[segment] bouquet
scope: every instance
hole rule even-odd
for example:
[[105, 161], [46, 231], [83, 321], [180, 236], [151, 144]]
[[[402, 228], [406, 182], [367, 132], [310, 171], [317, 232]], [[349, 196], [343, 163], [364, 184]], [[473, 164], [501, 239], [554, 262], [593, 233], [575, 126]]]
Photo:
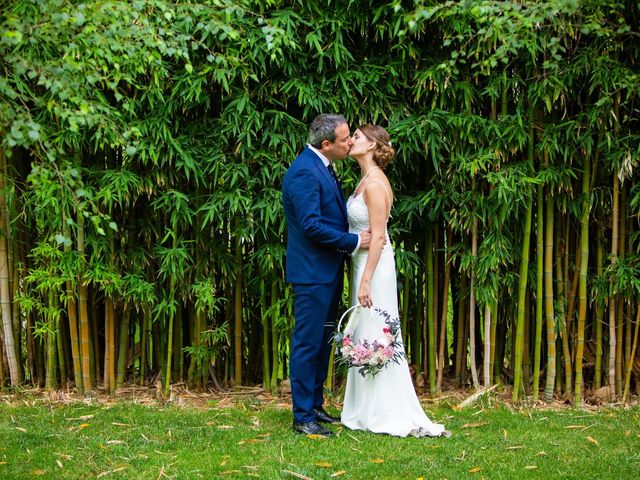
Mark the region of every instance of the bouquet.
[[[392, 361], [398, 363], [405, 355], [399, 336], [400, 328], [400, 322], [398, 318], [392, 318], [388, 312], [379, 308], [372, 308], [373, 312], [385, 318], [385, 325], [380, 333], [380, 337], [376, 339], [360, 339], [357, 343], [353, 340], [353, 335], [360, 317], [358, 310], [362, 305], [355, 305], [347, 310], [340, 319], [334, 338], [337, 362], [348, 367], [357, 367], [359, 373], [364, 377], [369, 374], [375, 376]], [[346, 314], [355, 309], [344, 330], [341, 332], [341, 326]]]

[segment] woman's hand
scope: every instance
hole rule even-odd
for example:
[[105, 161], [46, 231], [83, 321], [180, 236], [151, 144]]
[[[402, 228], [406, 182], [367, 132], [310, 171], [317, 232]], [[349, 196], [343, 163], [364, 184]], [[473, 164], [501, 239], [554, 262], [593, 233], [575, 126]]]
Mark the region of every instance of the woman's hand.
[[371, 297], [370, 286], [370, 281], [362, 280], [358, 291], [357, 296], [359, 304], [366, 308], [369, 308], [373, 306], [373, 302]]

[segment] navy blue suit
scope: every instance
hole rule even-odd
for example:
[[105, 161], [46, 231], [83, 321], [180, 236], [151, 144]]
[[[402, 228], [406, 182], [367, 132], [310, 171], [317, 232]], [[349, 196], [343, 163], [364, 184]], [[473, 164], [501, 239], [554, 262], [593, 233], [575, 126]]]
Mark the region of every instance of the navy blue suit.
[[338, 304], [342, 291], [344, 262], [346, 255], [354, 250], [358, 243], [358, 236], [349, 233], [345, 199], [342, 191], [321, 159], [310, 148], [305, 148], [288, 169], [283, 182], [282, 193], [288, 231], [286, 266], [286, 280], [293, 284], [295, 325], [291, 343], [290, 368], [294, 421], [300, 423], [315, 421], [314, 408], [323, 407], [323, 384], [326, 379], [331, 346], [331, 338], [335, 325]]

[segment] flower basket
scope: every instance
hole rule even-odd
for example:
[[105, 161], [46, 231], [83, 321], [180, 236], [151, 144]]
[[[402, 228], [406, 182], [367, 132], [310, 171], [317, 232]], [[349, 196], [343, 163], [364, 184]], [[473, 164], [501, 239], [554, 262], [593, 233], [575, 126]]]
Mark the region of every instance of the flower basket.
[[[365, 308], [358, 304], [346, 310], [339, 320], [336, 332], [334, 336], [334, 341], [336, 348], [336, 359], [339, 364], [357, 368], [359, 373], [364, 377], [368, 375], [374, 376], [392, 362], [398, 363], [405, 355], [399, 336], [400, 328], [400, 322], [398, 318], [392, 318], [387, 311], [379, 308], [370, 309], [372, 314], [383, 316], [385, 325], [381, 330], [378, 338], [363, 338], [355, 343], [353, 335], [362, 316], [361, 312]], [[343, 330], [342, 326], [348, 315], [348, 319]]]

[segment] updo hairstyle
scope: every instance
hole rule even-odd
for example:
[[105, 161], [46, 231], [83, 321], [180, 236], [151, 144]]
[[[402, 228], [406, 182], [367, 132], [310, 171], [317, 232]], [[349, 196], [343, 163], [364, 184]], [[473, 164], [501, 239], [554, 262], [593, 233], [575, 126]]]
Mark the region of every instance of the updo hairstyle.
[[373, 153], [373, 159], [378, 166], [382, 169], [386, 169], [387, 165], [392, 161], [395, 156], [395, 150], [391, 144], [389, 135], [385, 129], [378, 125], [366, 124], [359, 127], [358, 128], [368, 139], [375, 142], [376, 146]]

